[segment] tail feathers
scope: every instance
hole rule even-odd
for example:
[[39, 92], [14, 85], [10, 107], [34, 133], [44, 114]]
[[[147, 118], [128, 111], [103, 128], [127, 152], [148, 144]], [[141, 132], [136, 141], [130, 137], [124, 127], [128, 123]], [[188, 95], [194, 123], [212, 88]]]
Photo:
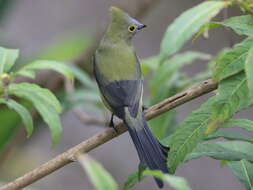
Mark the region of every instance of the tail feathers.
[[[147, 125], [147, 123], [144, 118], [143, 116], [141, 121], [139, 121], [129, 122], [129, 119], [125, 121], [126, 124], [128, 128], [128, 130], [136, 148], [140, 159], [140, 162], [144, 165], [148, 166], [150, 170], [160, 170], [164, 173], [168, 173], [169, 172], [167, 166], [167, 160], [168, 148], [160, 144], [158, 140], [155, 138]], [[155, 178], [157, 185], [161, 188], [163, 187], [163, 183], [160, 179]], [[131, 118], [136, 120], [138, 118]], [[138, 126], [132, 126], [135, 125], [138, 124]]]

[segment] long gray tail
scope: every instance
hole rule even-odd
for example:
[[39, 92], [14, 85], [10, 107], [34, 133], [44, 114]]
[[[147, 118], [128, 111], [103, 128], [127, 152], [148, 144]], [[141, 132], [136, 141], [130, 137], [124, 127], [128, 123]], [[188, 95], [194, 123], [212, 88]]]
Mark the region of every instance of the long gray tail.
[[[142, 112], [140, 117], [133, 118], [130, 114], [126, 114], [126, 117], [124, 121], [127, 127], [131, 137], [133, 141], [140, 159], [140, 162], [144, 165], [148, 166], [149, 169], [154, 170], [160, 170], [164, 173], [168, 173], [169, 171], [167, 167], [167, 157], [169, 148], [166, 147], [160, 144], [158, 140], [154, 137], [148, 126], [146, 121], [143, 115], [143, 113]], [[155, 180], [159, 188], [163, 188], [163, 182], [155, 177]]]

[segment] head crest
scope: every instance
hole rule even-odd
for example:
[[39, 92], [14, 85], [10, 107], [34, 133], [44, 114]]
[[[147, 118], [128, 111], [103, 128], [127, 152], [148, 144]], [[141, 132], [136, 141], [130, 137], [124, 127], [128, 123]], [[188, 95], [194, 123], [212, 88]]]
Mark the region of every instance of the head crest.
[[122, 10], [119, 8], [112, 6], [110, 9], [111, 13], [113, 18], [122, 18], [126, 16], [128, 14], [126, 13]]

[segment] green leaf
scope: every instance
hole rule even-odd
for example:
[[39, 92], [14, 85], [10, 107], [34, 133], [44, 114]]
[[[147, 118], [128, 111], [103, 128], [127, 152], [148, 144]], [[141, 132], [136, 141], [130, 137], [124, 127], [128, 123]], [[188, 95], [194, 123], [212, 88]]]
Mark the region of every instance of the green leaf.
[[233, 29], [238, 35], [242, 35], [253, 36], [253, 16], [251, 15], [245, 15], [241, 16], [238, 16], [232, 17], [228, 19], [221, 23], [222, 24]]
[[174, 173], [179, 164], [183, 162], [187, 154], [191, 152], [199, 143], [203, 141], [206, 136], [204, 132], [206, 129], [210, 115], [210, 108], [214, 101], [214, 98], [210, 98], [210, 99], [203, 104], [202, 104], [200, 108], [192, 112], [177, 128], [178, 128], [175, 133], [171, 135], [167, 142], [163, 141], [164, 143], [170, 147], [170, 151], [168, 157], [168, 166], [170, 169], [171, 173]]
[[236, 127], [237, 127], [241, 128], [245, 130], [253, 133], [253, 121], [245, 119], [238, 119], [234, 120], [229, 120], [224, 122], [221, 126], [221, 128]]
[[[244, 159], [253, 161], [253, 155], [252, 151], [248, 151], [253, 148], [253, 144], [246, 142], [209, 142], [211, 143], [199, 144], [194, 150], [194, 151], [187, 155], [185, 161], [187, 161], [198, 158], [204, 156], [208, 156], [218, 160], [238, 161]], [[240, 147], [240, 149], [236, 149], [235, 147]]]
[[15, 49], [8, 49], [1, 47], [0, 48], [0, 74], [4, 74], [2, 73], [7, 72], [11, 69], [15, 62], [18, 57], [19, 53], [19, 51]]
[[203, 25], [195, 36], [193, 40], [194, 41], [202, 35], [204, 35], [205, 39], [206, 37], [207, 39], [208, 35], [209, 30], [216, 28], [220, 26], [221, 26], [223, 25], [217, 22], [208, 22], [207, 24]]
[[248, 54], [249, 49], [253, 46], [253, 38], [247, 38], [242, 42], [234, 46], [233, 49], [223, 51], [215, 60], [216, 63], [213, 69], [213, 79], [217, 82], [236, 74], [240, 72], [244, 69], [244, 64], [246, 60], [246, 58]]
[[253, 143], [253, 138], [237, 132], [225, 130], [218, 130], [213, 133], [209, 134], [207, 138], [206, 139], [206, 140], [210, 140], [219, 138], [223, 138], [229, 140], [238, 140], [245, 141]]
[[201, 60], [207, 60], [211, 58], [211, 56], [210, 55], [198, 52], [184, 52], [186, 53], [179, 54], [174, 56], [170, 59], [166, 61], [161, 65], [157, 68], [151, 81], [150, 86], [152, 93], [155, 94], [157, 93], [157, 89], [162, 88], [160, 87], [164, 88], [165, 83], [166, 83], [168, 87], [168, 81], [171, 80], [171, 79], [175, 73], [179, 72], [180, 69], [184, 66], [190, 64], [192, 64], [192, 62], [198, 59]]
[[73, 81], [73, 73], [70, 71], [69, 66], [61, 62], [56, 61], [42, 60], [38, 60], [40, 61], [35, 61], [24, 66], [19, 72], [18, 70], [17, 75], [21, 71], [21, 72], [35, 70], [43, 70], [47, 69], [49, 70], [53, 70], [60, 73], [66, 77], [70, 80]]
[[191, 190], [190, 186], [189, 186], [187, 181], [184, 178], [167, 174], [162, 173], [161, 171], [155, 170], [145, 170], [143, 173], [143, 175], [148, 176], [152, 176], [158, 178], [162, 180], [168, 184], [176, 190]]
[[[182, 90], [179, 86], [179, 81], [181, 81], [179, 70], [185, 65], [190, 64], [197, 59], [204, 60], [210, 59], [210, 55], [198, 52], [184, 52], [186, 53], [179, 54], [174, 56], [170, 59], [166, 61], [161, 65], [159, 65], [155, 72], [149, 85], [150, 92], [151, 96], [150, 105], [152, 105], [166, 98], [174, 95], [178, 92]], [[171, 111], [158, 117], [150, 121], [149, 123], [154, 133], [159, 140], [167, 136], [174, 131], [176, 124], [176, 111]], [[166, 89], [163, 88], [166, 87]]]
[[228, 166], [233, 173], [238, 179], [245, 188], [245, 189], [249, 190], [253, 190], [253, 164], [249, 162], [246, 160], [242, 160], [240, 161], [232, 161], [227, 163]]
[[97, 89], [97, 87], [96, 83], [92, 80], [88, 74], [87, 74], [78, 67], [73, 65], [68, 65], [68, 67], [69, 71], [73, 73], [73, 74], [76, 78], [78, 80], [85, 86], [91, 89]]
[[[0, 132], [0, 154], [1, 154], [6, 146], [15, 135], [18, 130], [21, 126], [20, 123], [22, 122], [20, 117], [17, 112], [12, 109], [10, 109], [6, 106], [2, 105], [0, 111], [0, 119], [1, 123]], [[28, 102], [23, 100], [20, 100], [20, 104], [30, 110], [32, 105]]]
[[74, 101], [78, 101], [93, 102], [101, 102], [101, 99], [98, 91], [93, 91], [85, 89], [77, 89], [79, 90], [75, 90], [73, 93], [69, 93], [67, 96], [67, 98]]
[[35, 79], [36, 75], [37, 74], [33, 71], [29, 70], [21, 70], [16, 73], [14, 74], [26, 77], [33, 79]]
[[144, 76], [146, 76], [149, 71], [155, 71], [159, 64], [159, 56], [152, 56], [143, 60], [141, 60], [141, 69]]
[[246, 59], [245, 66], [245, 70], [247, 81], [248, 87], [253, 98], [253, 44], [248, 53], [248, 55]]
[[30, 137], [33, 131], [33, 122], [32, 117], [28, 110], [22, 105], [15, 101], [11, 99], [6, 100], [4, 99], [0, 99], [0, 103], [5, 104], [11, 109], [15, 110], [20, 116], [25, 127], [27, 132], [27, 136]]
[[127, 179], [124, 183], [124, 185], [123, 190], [128, 190], [135, 186], [136, 184], [145, 178], [145, 176], [141, 175], [140, 177], [139, 172], [139, 171], [135, 172], [133, 174], [129, 175]]
[[8, 94], [14, 95], [25, 99], [31, 101], [42, 117], [44, 121], [48, 124], [51, 133], [53, 144], [54, 145], [58, 143], [60, 139], [60, 135], [62, 130], [60, 119], [58, 113], [62, 112], [61, 111], [61, 106], [59, 102], [55, 96], [47, 89], [42, 88], [34, 84], [26, 83], [17, 83], [19, 84], [12, 83], [11, 85], [10, 83], [8, 90]]
[[220, 82], [214, 104], [212, 106], [211, 116], [207, 133], [209, 133], [213, 131], [219, 127], [219, 125], [229, 118], [234, 114], [240, 110], [245, 108], [252, 104], [252, 98], [249, 97], [249, 90], [247, 86], [246, 81], [245, 75], [243, 72], [226, 79], [225, 79]]
[[88, 176], [93, 184], [97, 190], [116, 190], [118, 189], [117, 185], [115, 181], [110, 174], [106, 171], [102, 165], [93, 159], [92, 159], [86, 155], [79, 155], [78, 158], [79, 161], [82, 166], [85, 170]]
[[216, 15], [218, 14], [220, 10], [227, 6], [228, 4], [227, 2], [217, 1], [208, 1], [200, 4], [186, 11], [182, 14], [176, 19], [174, 21], [168, 28], [165, 34], [161, 44], [161, 59], [163, 60], [175, 53], [196, 33], [197, 33], [202, 26], [208, 22]]

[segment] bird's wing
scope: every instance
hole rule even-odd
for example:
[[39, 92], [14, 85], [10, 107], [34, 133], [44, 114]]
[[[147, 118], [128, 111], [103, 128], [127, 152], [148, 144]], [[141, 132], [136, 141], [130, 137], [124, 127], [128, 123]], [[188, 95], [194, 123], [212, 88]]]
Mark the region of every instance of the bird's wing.
[[110, 107], [112, 110], [118, 117], [123, 118], [124, 116], [124, 107], [129, 107], [129, 112], [133, 115], [131, 116], [136, 116], [138, 111], [139, 105], [142, 95], [143, 82], [141, 77], [136, 78], [127, 80], [111, 81], [104, 76], [103, 75], [100, 71], [99, 68], [96, 63], [95, 56], [93, 60], [94, 64], [94, 74], [99, 87], [101, 93], [103, 97], [106, 102]]

